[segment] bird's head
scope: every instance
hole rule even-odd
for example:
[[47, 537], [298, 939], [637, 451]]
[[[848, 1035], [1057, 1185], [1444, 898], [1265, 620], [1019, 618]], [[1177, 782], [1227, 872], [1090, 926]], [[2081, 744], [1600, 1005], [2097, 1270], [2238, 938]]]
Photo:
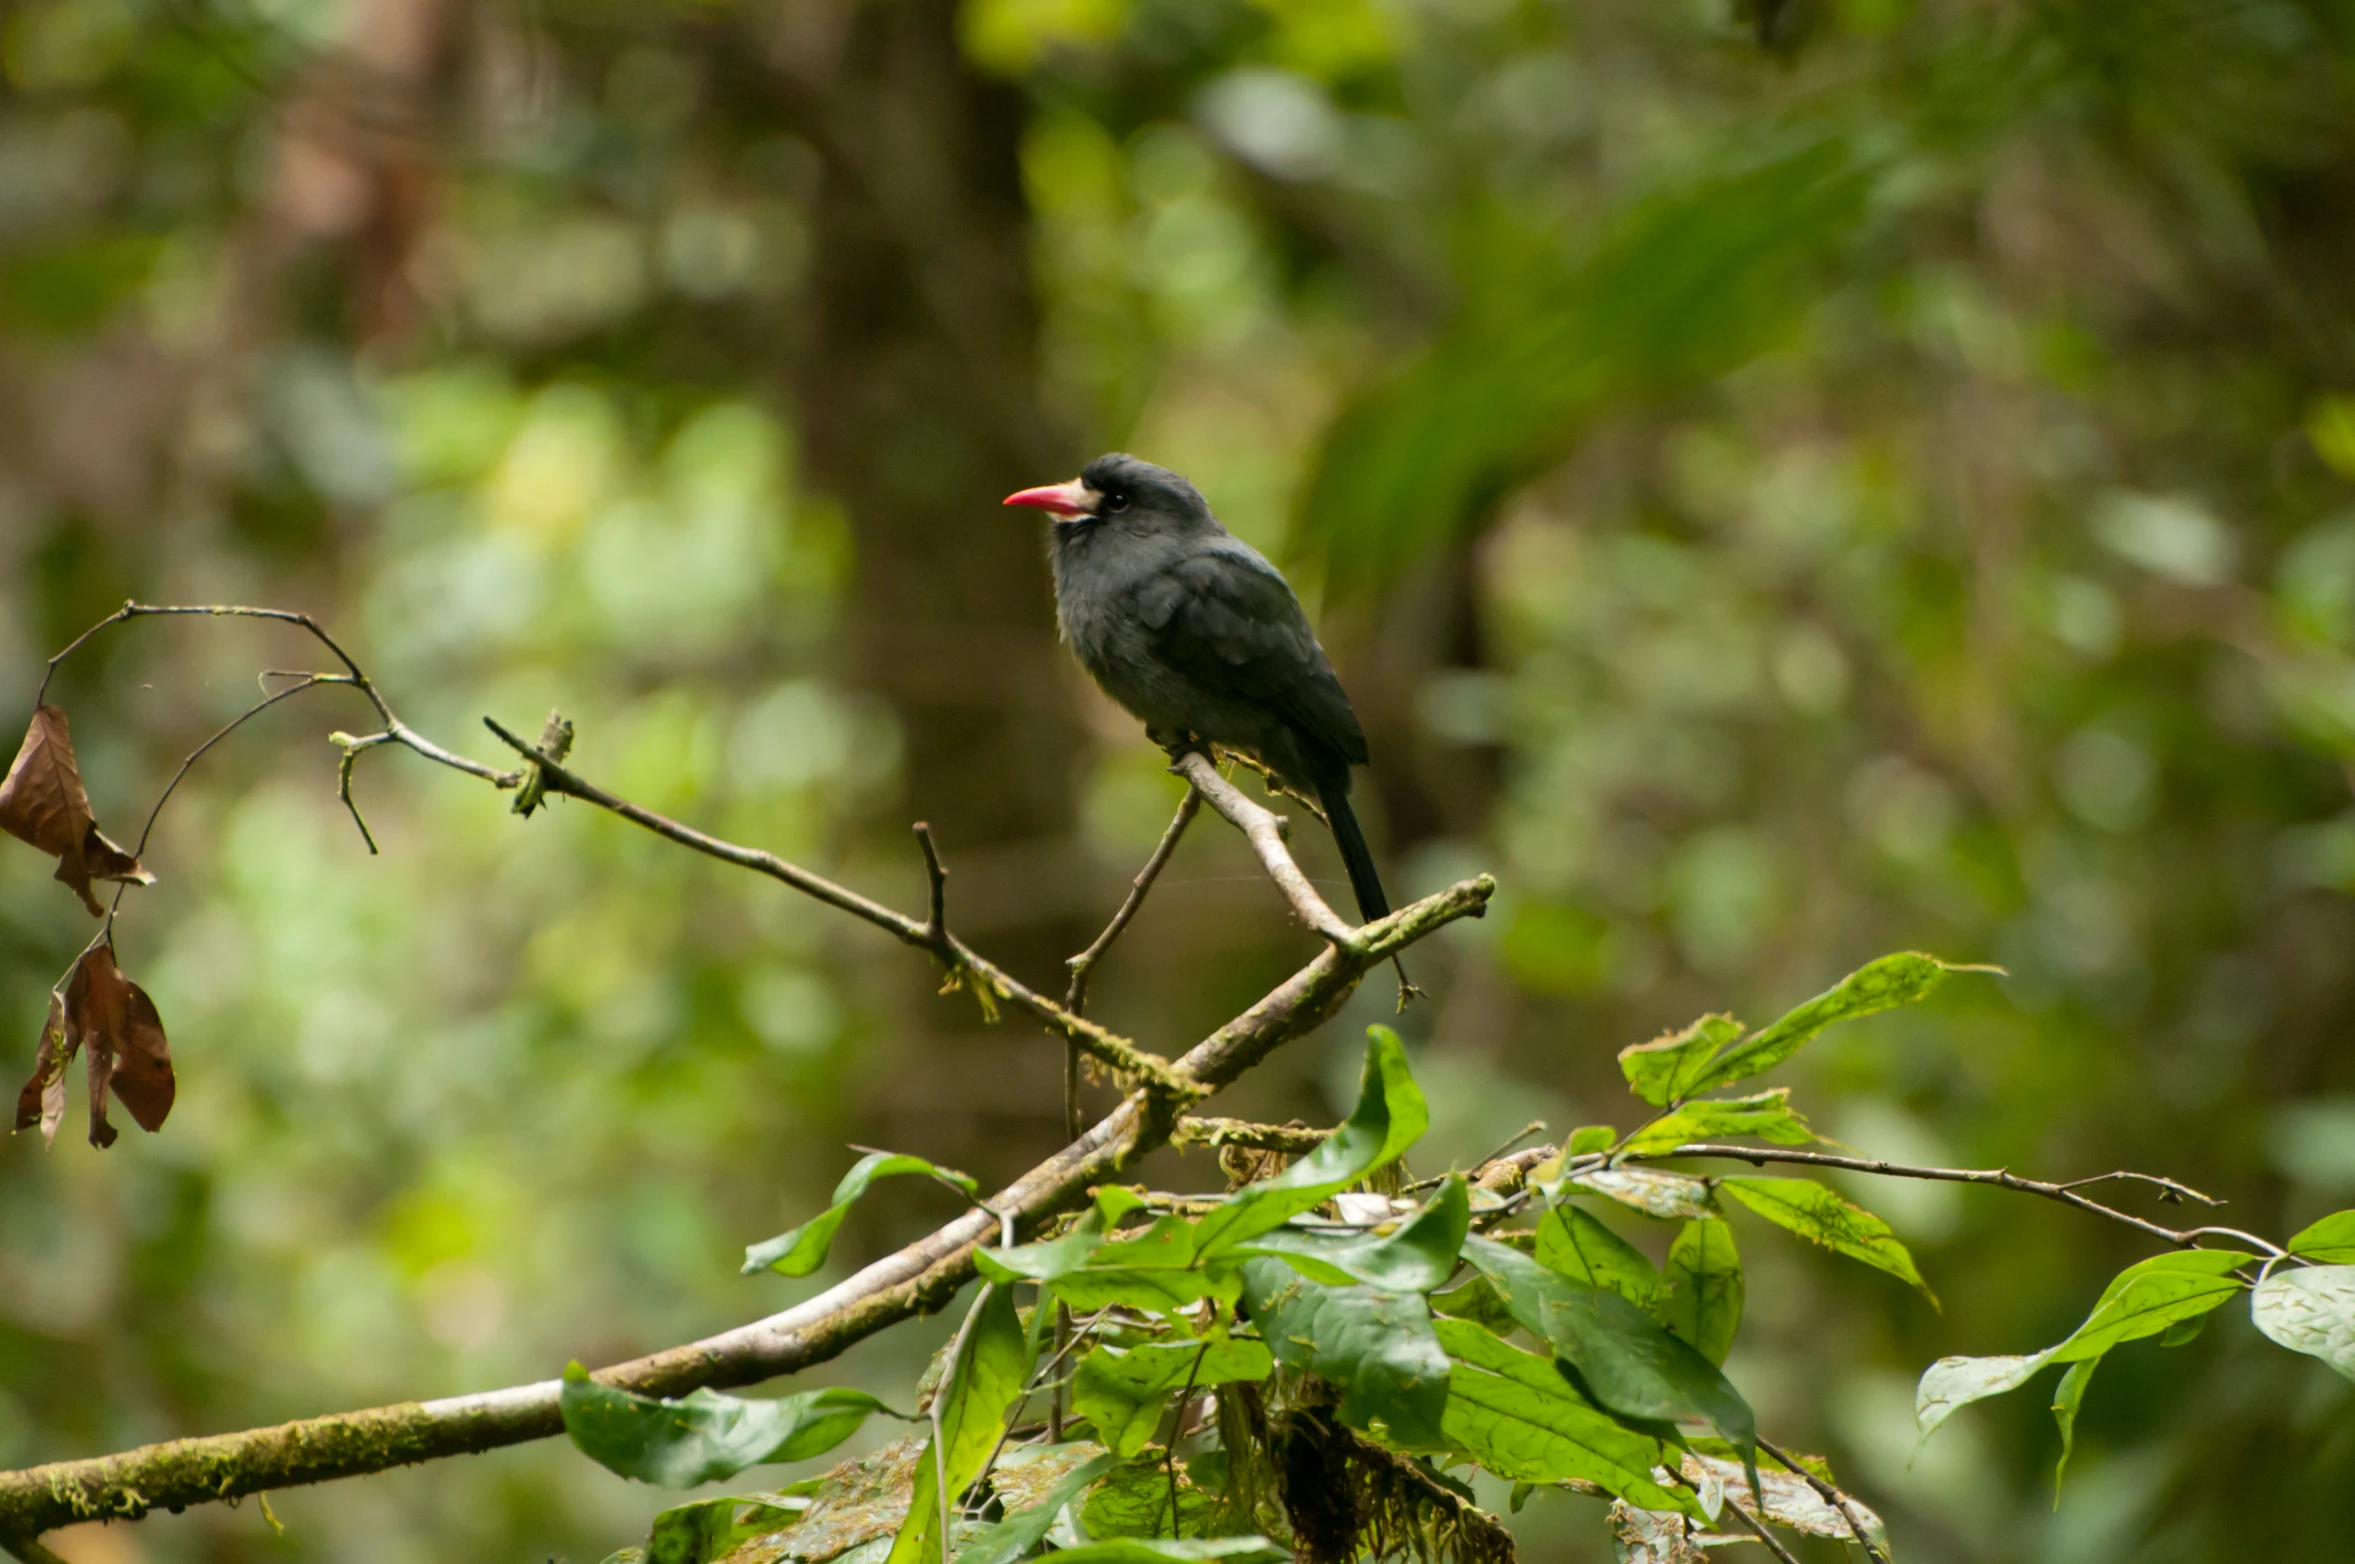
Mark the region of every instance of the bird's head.
[[1125, 453], [1109, 453], [1090, 462], [1075, 480], [1023, 490], [1007, 497], [1003, 504], [1044, 510], [1055, 518], [1058, 533], [1092, 530], [1100, 525], [1136, 532], [1185, 532], [1218, 527], [1205, 500], [1190, 482], [1178, 474]]

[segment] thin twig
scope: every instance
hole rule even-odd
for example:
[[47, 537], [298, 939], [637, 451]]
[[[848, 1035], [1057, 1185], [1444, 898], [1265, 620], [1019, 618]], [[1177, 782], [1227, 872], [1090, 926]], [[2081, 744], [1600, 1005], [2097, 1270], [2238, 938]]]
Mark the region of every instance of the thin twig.
[[1135, 916], [1201, 806], [1202, 794], [1199, 787], [1190, 784], [1152, 854], [1132, 881], [1131, 888], [1107, 926], [1085, 950], [1065, 963], [1072, 973], [1063, 1006], [1075, 1015], [1084, 1012], [1091, 971]]
[[45, 702], [46, 692], [59, 665], [100, 631], [133, 619], [151, 617], [211, 617], [260, 619], [292, 625], [305, 630], [337, 659], [350, 675], [348, 683], [368, 700], [384, 727], [383, 741], [397, 743], [422, 757], [506, 789], [520, 785], [518, 773], [501, 772], [434, 743], [403, 723], [363, 669], [310, 615], [290, 611], [234, 605], [151, 605], [130, 601], [89, 628], [49, 659], [35, 704]]
[[1784, 1564], [1801, 1564], [1786, 1546], [1773, 1536], [1765, 1523], [1745, 1510], [1729, 1496], [1724, 1507]]
[[1187, 1404], [1198, 1381], [1198, 1376], [1212, 1341], [1205, 1335], [1174, 1406], [1171, 1429], [1165, 1452], [1165, 1471], [1169, 1494], [1171, 1534], [1173, 1539], [1182, 1539], [1178, 1484], [1175, 1469], [1177, 1446], [1184, 1434]]
[[2180, 1247], [2197, 1249], [2200, 1236], [2225, 1235], [2245, 1241], [2274, 1256], [2285, 1253], [2280, 1247], [2260, 1237], [2235, 1229], [2204, 1226], [2177, 1231], [2079, 1195], [2071, 1185], [2023, 1178], [2002, 1169], [1977, 1170], [1907, 1165], [1883, 1160], [1799, 1150], [1697, 1142], [1655, 1152], [1620, 1153], [1620, 1161], [1645, 1162], [1685, 1158], [1733, 1159], [1759, 1166], [1778, 1164], [1824, 1167], [1882, 1176], [1987, 1185], [2033, 1194], [2112, 1220]]
[[144, 823], [132, 854], [134, 858], [143, 856], [163, 807], [192, 768], [196, 761], [249, 720], [282, 701], [324, 684], [352, 684], [350, 676], [311, 673], [299, 676], [301, 681], [267, 696], [218, 730], [188, 754], [160, 793]]
[[[1472, 1168], [1462, 1173], [1468, 1182], [1477, 1182], [1482, 1171], [1499, 1162], [1519, 1143], [1533, 1135], [1543, 1133], [1548, 1127], [1543, 1120], [1531, 1122], [1474, 1163]], [[1437, 1186], [1458, 1175], [1453, 1172], [1420, 1180], [1405, 1186], [1401, 1193], [1411, 1193]]]
[[1871, 1564], [1889, 1564], [1886, 1556], [1877, 1548], [1843, 1492], [1798, 1462], [1794, 1457], [1761, 1436], [1756, 1439], [1757, 1445], [1790, 1471], [1799, 1476], [1827, 1503], [1839, 1512]]
[[769, 853], [716, 838], [635, 804], [590, 782], [486, 715], [483, 722], [498, 737], [541, 767], [547, 791], [589, 802], [677, 844], [722, 861], [779, 880], [813, 898], [859, 918], [952, 965], [972, 984], [1028, 1013], [1119, 1072], [1150, 1085], [1156, 1092], [1184, 1103], [1200, 1095], [1202, 1088], [1158, 1056], [1094, 1023], [1074, 1015], [1023, 984], [946, 931], [936, 936], [928, 923], [907, 916]]
[[2208, 1207], [2219, 1207], [2225, 1204], [2224, 1200], [2210, 1196], [2170, 1178], [2126, 1170], [2120, 1170], [2089, 1177], [2066, 1181], [2057, 1186], [2065, 1190], [2074, 1190], [2104, 1182], [2117, 1180], [2141, 1182], [2160, 1188], [2162, 1201], [2187, 1199]]
[[912, 829], [921, 847], [926, 867], [928, 886], [928, 912], [924, 930], [927, 941], [937, 949], [945, 950], [947, 946], [946, 909], [945, 905], [947, 873], [938, 852], [928, 822], [916, 822]]
[[1323, 900], [1292, 857], [1285, 842], [1287, 821], [1255, 802], [1219, 774], [1209, 757], [1196, 750], [1178, 756], [1171, 769], [1190, 783], [1219, 814], [1244, 834], [1268, 875], [1306, 926], [1330, 942], [1347, 947], [1355, 942], [1358, 934]]
[[[380, 849], [353, 795], [353, 779], [357, 758], [363, 746], [355, 742], [344, 742], [339, 756], [337, 797], [347, 810], [360, 833], [371, 856], [379, 856]], [[330, 735], [335, 740], [345, 740], [347, 735]]]
[[[1059, 1391], [1062, 1381], [1049, 1379], [1071, 1350], [1092, 1332], [1096, 1324], [1111, 1311], [1105, 1309], [1090, 1317], [1088, 1323], [1068, 1341], [1059, 1341], [1050, 1357], [1032, 1373], [1023, 1390], [1008, 1409], [1006, 1421], [997, 1442], [974, 1481], [975, 1487], [986, 1481], [1013, 1435], [1022, 1408], [1027, 1398], [1042, 1388]], [[1055, 1424], [1050, 1421], [1049, 1443], [1062, 1443]]]

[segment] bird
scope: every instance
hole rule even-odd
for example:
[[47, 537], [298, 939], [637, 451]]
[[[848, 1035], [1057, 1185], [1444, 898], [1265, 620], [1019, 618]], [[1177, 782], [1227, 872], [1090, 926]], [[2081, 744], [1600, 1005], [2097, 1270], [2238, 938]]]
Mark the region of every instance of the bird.
[[[1363, 920], [1372, 923], [1391, 911], [1374, 859], [1350, 801], [1352, 770], [1371, 760], [1360, 722], [1293, 589], [1273, 563], [1222, 526], [1200, 491], [1183, 476], [1130, 454], [1116, 452], [1097, 457], [1071, 481], [1020, 490], [1002, 504], [1042, 510], [1052, 517], [1050, 552], [1059, 629], [1079, 661], [1106, 694], [1144, 723], [1148, 736], [1174, 755], [1209, 746], [1255, 761], [1277, 788], [1315, 803], [1331, 829]], [[1401, 1002], [1414, 991], [1400, 966]]]

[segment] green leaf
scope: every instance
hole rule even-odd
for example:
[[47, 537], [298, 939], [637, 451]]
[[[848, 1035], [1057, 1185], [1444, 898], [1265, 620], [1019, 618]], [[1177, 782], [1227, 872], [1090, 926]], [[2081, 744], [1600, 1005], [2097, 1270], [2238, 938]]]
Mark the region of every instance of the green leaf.
[[1917, 1388], [1916, 1417], [1920, 1435], [1925, 1439], [1958, 1408], [1989, 1396], [2006, 1393], [2024, 1384], [2052, 1360], [2052, 1349], [2034, 1354], [1977, 1357], [1955, 1356], [1939, 1359], [1924, 1373]]
[[1810, 1179], [1731, 1177], [1719, 1181], [1720, 1189], [1765, 1218], [1816, 1243], [1881, 1270], [1917, 1288], [1935, 1307], [1937, 1300], [1916, 1269], [1909, 1252], [1881, 1218], [1845, 1200], [1829, 1188]]
[[1535, 1240], [1536, 1262], [1582, 1285], [1609, 1288], [1650, 1310], [1665, 1298], [1665, 1283], [1649, 1259], [1585, 1210], [1565, 1202], [1551, 1207], [1540, 1221]]
[[2073, 1448], [2074, 1424], [2088, 1384], [2101, 1359], [2096, 1356], [2074, 1362], [2060, 1380], [2051, 1409], [2055, 1415], [2062, 1442], [2055, 1473], [2055, 1509], [2059, 1506], [2061, 1482]]
[[719, 1498], [673, 1507], [657, 1514], [650, 1525], [647, 1543], [640, 1557], [648, 1564], [707, 1564], [728, 1548], [737, 1506], [733, 1498]]
[[1930, 993], [1950, 971], [1992, 971], [1983, 967], [1954, 967], [1926, 954], [1902, 953], [1883, 957], [1854, 972], [1830, 990], [1802, 1004], [1749, 1039], [1729, 1047], [1712, 1059], [1690, 1090], [1697, 1093], [1752, 1076], [1781, 1063], [1829, 1025], [1914, 1002]]
[[1213, 1258], [1278, 1227], [1402, 1155], [1429, 1127], [1428, 1107], [1409, 1070], [1402, 1042], [1390, 1027], [1370, 1026], [1359, 1100], [1350, 1117], [1313, 1150], [1277, 1174], [1235, 1192], [1201, 1220], [1197, 1237], [1202, 1255]]
[[1609, 1150], [1617, 1141], [1617, 1131], [1610, 1125], [1584, 1126], [1574, 1130], [1564, 1148], [1565, 1154], [1571, 1156], [1585, 1155]]
[[2204, 1330], [2208, 1316], [2204, 1314], [2176, 1322], [2161, 1337], [2161, 1346], [2168, 1348], [2181, 1347], [2198, 1338]]
[[[1159, 1539], [1166, 1548], [1172, 1535], [1169, 1469], [1158, 1459], [1123, 1464], [1103, 1478], [1088, 1497], [1080, 1516], [1081, 1527], [1099, 1545], [1117, 1540], [1148, 1541]], [[1194, 1533], [1196, 1537], [1219, 1524], [1224, 1513], [1223, 1501], [1199, 1488], [1181, 1471], [1176, 1485], [1180, 1519], [1175, 1534]]]
[[[2131, 1266], [2111, 1281], [2085, 1322], [2060, 1345], [2032, 1355], [1944, 1358], [1933, 1364], [1918, 1384], [1916, 1406], [1917, 1423], [1924, 1439], [1960, 1406], [2019, 1387], [2050, 1362], [2083, 1363], [2095, 1360], [2122, 1342], [2168, 1333], [2184, 1322], [2204, 1316], [2239, 1291], [2243, 1284], [2231, 1272], [2255, 1257], [2233, 1251], [2199, 1250], [2160, 1255]], [[2074, 1396], [2082, 1397], [2084, 1376], [2074, 1385]]]
[[1663, 1440], [1628, 1428], [1594, 1407], [1573, 1389], [1549, 1358], [1520, 1350], [1470, 1322], [1441, 1319], [1434, 1328], [1454, 1364], [1442, 1427], [1449, 1442], [1473, 1456], [1490, 1473], [1516, 1481], [1548, 1484], [1584, 1479], [1639, 1507], [1700, 1515], [1698, 1503], [1690, 1491], [1666, 1488], [1651, 1477], [1654, 1467], [1674, 1467], [1673, 1453]]
[[[1696, 1090], [1718, 1052], [1742, 1037], [1742, 1024], [1730, 1015], [1712, 1014], [1699, 1019], [1679, 1031], [1666, 1034], [1650, 1042], [1627, 1046], [1617, 1056], [1632, 1090], [1646, 1101], [1661, 1107]], [[1590, 1149], [1609, 1149], [1610, 1141]]]
[[901, 1417], [867, 1392], [839, 1386], [768, 1400], [735, 1398], [702, 1388], [681, 1399], [654, 1399], [600, 1384], [577, 1361], [566, 1368], [559, 1404], [568, 1435], [583, 1452], [620, 1475], [666, 1487], [687, 1488], [727, 1478], [752, 1465], [808, 1459], [841, 1444], [874, 1412]]
[[1597, 1193], [1654, 1218], [1665, 1220], [1695, 1219], [1718, 1214], [1708, 1181], [1681, 1174], [1643, 1168], [1596, 1168], [1576, 1175], [1567, 1182], [1576, 1187]]
[[1629, 1153], [1658, 1153], [1692, 1141], [1747, 1135], [1781, 1145], [1804, 1145], [1816, 1139], [1801, 1116], [1788, 1105], [1788, 1088], [1778, 1088], [1746, 1097], [1690, 1102], [1633, 1135], [1625, 1149]]
[[878, 1178], [922, 1174], [951, 1183], [973, 1197], [979, 1188], [973, 1178], [914, 1156], [875, 1152], [863, 1156], [837, 1185], [830, 1208], [807, 1223], [747, 1249], [742, 1274], [751, 1275], [765, 1269], [796, 1277], [810, 1274], [825, 1262], [832, 1238], [853, 1205]]
[[791, 1525], [800, 1517], [798, 1508], [772, 1502], [777, 1495], [725, 1496], [677, 1506], [658, 1513], [652, 1521], [646, 1546], [628, 1554], [643, 1564], [711, 1564], [753, 1537]]
[[1008, 1415], [1022, 1398], [1030, 1367], [1026, 1338], [1008, 1286], [983, 1284], [962, 1330], [963, 1340], [947, 1378], [936, 1391], [939, 1433], [918, 1455], [908, 1514], [891, 1547], [887, 1564], [940, 1564], [944, 1541], [939, 1535], [942, 1493], [953, 1503], [977, 1477], [999, 1438]]
[[1745, 1281], [1730, 1225], [1721, 1220], [1705, 1218], [1686, 1223], [1672, 1245], [1665, 1272], [1669, 1290], [1662, 1314], [1665, 1326], [1713, 1363], [1722, 1365], [1735, 1337], [1745, 1299]]
[[1492, 1285], [1483, 1276], [1475, 1275], [1464, 1284], [1448, 1291], [1430, 1294], [1430, 1302], [1435, 1312], [1453, 1318], [1469, 1320], [1500, 1336], [1509, 1334], [1518, 1324]]
[[1057, 1516], [1091, 1484], [1113, 1468], [1120, 1459], [1108, 1451], [1089, 1459], [1066, 1474], [1039, 1501], [1010, 1513], [956, 1553], [955, 1564], [1014, 1564], [1034, 1551], [1052, 1527]]
[[2322, 1264], [2336, 1265], [2355, 1264], [2355, 1211], [2342, 1211], [2325, 1217], [2303, 1229], [2289, 1241], [2288, 1250], [2291, 1254]]
[[1216, 1337], [1201, 1342], [1183, 1341], [1143, 1345], [1132, 1348], [1099, 1347], [1081, 1360], [1073, 1385], [1073, 1407], [1091, 1420], [1102, 1443], [1123, 1458], [1133, 1456], [1150, 1440], [1166, 1399], [1192, 1381], [1196, 1388], [1267, 1378], [1274, 1368], [1268, 1348], [1257, 1340]]
[[1668, 1423], [1690, 1418], [1705, 1420], [1743, 1452], [1746, 1464], [1754, 1466], [1755, 1433], [1753, 1412], [1719, 1369], [1692, 1347], [1668, 1333], [1644, 1311], [1613, 1291], [1578, 1286], [1506, 1245], [1476, 1235], [1465, 1244], [1464, 1255], [1493, 1284], [1519, 1323], [1546, 1342], [1576, 1371], [1576, 1385], [1598, 1406], [1627, 1418]]
[[2252, 1300], [2252, 1315], [2259, 1329], [2273, 1341], [2291, 1350], [2317, 1357], [2350, 1379], [2355, 1379], [2355, 1265], [2329, 1265], [2304, 1268], [2282, 1267], [2257, 1285]]
[[1697, 1418], [1707, 1422], [1751, 1460], [1756, 1443], [1752, 1410], [1717, 1367], [1691, 1346], [1666, 1332], [1652, 1317], [1614, 1292], [1575, 1288], [1549, 1310], [1552, 1345], [1578, 1371], [1579, 1383], [1598, 1404], [1625, 1417], [1668, 1422]]
[[1126, 1190], [1099, 1190], [1098, 1203], [1064, 1238], [1002, 1250], [981, 1250], [975, 1258], [983, 1277], [1006, 1285], [1018, 1280], [1038, 1281], [1071, 1307], [1084, 1312], [1118, 1304], [1158, 1313], [1184, 1307], [1208, 1296], [1230, 1304], [1237, 1295], [1238, 1281], [1231, 1262], [1210, 1269], [1202, 1266], [1195, 1222], [1176, 1214], [1166, 1214], [1140, 1233], [1124, 1238], [1106, 1238], [1107, 1226], [1138, 1204]]
[[1253, 1323], [1276, 1358], [1294, 1371], [1314, 1373], [1344, 1389], [1338, 1413], [1343, 1422], [1365, 1431], [1380, 1422], [1390, 1443], [1407, 1448], [1432, 1448], [1442, 1444], [1441, 1419], [1447, 1396], [1448, 1363], [1434, 1332], [1428, 1304], [1422, 1296], [1361, 1287], [1333, 1287], [1306, 1280], [1280, 1260], [1254, 1259], [1243, 1263], [1244, 1294]]
[[1054, 1281], [1086, 1265], [1104, 1243], [1109, 1224], [1118, 1218], [1106, 1215], [1106, 1191], [1099, 1191], [1096, 1204], [1061, 1237], [1003, 1249], [983, 1249], [976, 1252], [977, 1266], [985, 1279], [1004, 1285], [1026, 1280], [1044, 1283]]
[[2120, 1343], [2162, 1333], [2177, 1323], [2213, 1310], [2245, 1287], [2232, 1271], [2256, 1259], [2250, 1254], [2220, 1250], [2197, 1250], [2159, 1255], [2128, 1268], [2112, 1280], [2086, 1321], [2050, 1354], [2053, 1361], [2067, 1363], [2098, 1357]]
[[1292, 1227], [1278, 1228], [1250, 1241], [1250, 1253], [1280, 1255], [1311, 1279], [1333, 1284], [1356, 1282], [1391, 1291], [1426, 1293], [1443, 1286], [1458, 1267], [1458, 1253], [1469, 1229], [1470, 1209], [1468, 1188], [1461, 1176], [1450, 1176], [1431, 1200], [1387, 1237], [1370, 1232], [1347, 1233]]

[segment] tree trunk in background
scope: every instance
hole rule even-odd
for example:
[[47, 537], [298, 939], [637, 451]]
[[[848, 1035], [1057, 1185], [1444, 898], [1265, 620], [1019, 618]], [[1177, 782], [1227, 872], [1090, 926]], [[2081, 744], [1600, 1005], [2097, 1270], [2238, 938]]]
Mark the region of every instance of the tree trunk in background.
[[[1001, 495], [1068, 474], [1077, 460], [1046, 423], [1034, 374], [1037, 328], [1018, 155], [1024, 108], [1016, 91], [972, 74], [957, 51], [952, 0], [788, 7], [780, 53], [822, 164], [806, 331], [791, 374], [812, 477], [846, 507], [857, 565], [847, 628], [858, 681], [890, 700], [905, 728], [905, 795], [887, 849], [914, 866], [906, 821], [930, 820], [951, 870], [951, 925], [985, 937], [993, 956], [1050, 993], [1062, 990], [1061, 962], [1087, 939], [1082, 909], [1097, 880], [1075, 838], [1077, 768], [1087, 742], [1061, 673], [1042, 538], [1034, 519], [999, 510]], [[1060, 1048], [1013, 1025], [981, 1034], [968, 1000], [915, 1000], [897, 1050], [924, 1060], [921, 1072], [900, 1071], [881, 1112], [938, 1127], [936, 1115], [1016, 1115], [1043, 1136], [1060, 1125]]]

